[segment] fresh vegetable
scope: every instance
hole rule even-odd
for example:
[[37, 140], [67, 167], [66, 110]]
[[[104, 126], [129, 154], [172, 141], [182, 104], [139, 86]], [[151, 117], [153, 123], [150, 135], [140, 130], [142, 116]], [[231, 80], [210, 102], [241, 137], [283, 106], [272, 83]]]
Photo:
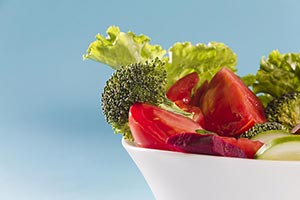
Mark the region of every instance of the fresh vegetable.
[[255, 77], [250, 85], [253, 87], [253, 92], [258, 95], [264, 105], [266, 105], [272, 100], [277, 98], [286, 93], [294, 91], [300, 91], [300, 53], [292, 53], [282, 54], [277, 50], [273, 50], [269, 55], [267, 59], [263, 57], [261, 60], [259, 69], [254, 77]]
[[275, 138], [279, 138], [280, 137], [293, 135], [293, 134], [287, 131], [283, 130], [267, 130], [269, 131], [265, 131], [261, 132], [254, 136], [250, 138], [251, 140], [256, 141], [260, 141], [264, 143], [266, 143]]
[[237, 56], [229, 47], [222, 43], [212, 42], [207, 45], [198, 43], [200, 44], [193, 45], [188, 42], [180, 43], [176, 43], [166, 51], [160, 45], [151, 45], [149, 36], [142, 35], [137, 35], [132, 32], [123, 33], [117, 26], [112, 26], [107, 29], [107, 35], [106, 37], [100, 34], [96, 34], [96, 40], [90, 44], [85, 55], [83, 55], [83, 59], [89, 59], [103, 63], [115, 69], [135, 63], [143, 62], [157, 58], [165, 62], [165, 66], [167, 75], [166, 89], [170, 88], [176, 81], [188, 74], [195, 72], [202, 76], [199, 84], [212, 78], [216, 72], [220, 70], [224, 66], [235, 72], [236, 70]]
[[276, 122], [267, 122], [260, 124], [256, 124], [245, 132], [240, 135], [239, 137], [242, 138], [247, 138], [251, 139], [262, 132], [264, 132], [272, 130], [281, 130], [278, 132], [286, 131], [284, 132], [288, 132], [289, 130], [289, 129], [280, 123]]
[[196, 122], [201, 125], [201, 127], [205, 128], [205, 122], [203, 114], [200, 108], [196, 106], [190, 105], [189, 105], [185, 103], [180, 100], [173, 102], [182, 110], [189, 113], [192, 113], [191, 119], [192, 119]]
[[258, 141], [252, 141], [248, 139], [243, 138], [239, 139], [236, 139], [232, 137], [225, 137], [219, 136], [215, 134], [208, 134], [186, 133], [182, 134], [178, 134], [168, 137], [167, 143], [184, 152], [202, 154], [222, 156], [229, 157], [252, 158], [257, 151], [257, 150], [264, 144]]
[[232, 72], [226, 68], [222, 68], [213, 78], [208, 84], [207, 88], [200, 98], [199, 106], [204, 116], [205, 122], [205, 128], [210, 131], [212, 131], [224, 136], [238, 136], [250, 128], [257, 123], [263, 123], [267, 120], [264, 115], [264, 109], [259, 100], [241, 80]]
[[[156, 105], [166, 106], [166, 109], [170, 109], [188, 116], [186, 112], [181, 111], [177, 109], [174, 103], [167, 101], [165, 97], [166, 89], [172, 85], [180, 78], [190, 73], [194, 72], [201, 73], [201, 80], [203, 81], [211, 78], [218, 70], [221, 66], [225, 65], [235, 72], [236, 56], [225, 44], [213, 42], [208, 45], [198, 44], [194, 46], [189, 43], [177, 43], [169, 49], [169, 57], [165, 55], [166, 51], [161, 47], [157, 45], [150, 45], [150, 41], [149, 37], [142, 35], [138, 36], [132, 32], [125, 33], [115, 26], [110, 26], [107, 31], [108, 37], [98, 34], [95, 41], [90, 44], [84, 59], [90, 59], [107, 64], [117, 70], [107, 82], [102, 95], [102, 109], [107, 121], [117, 133], [122, 133], [128, 139], [133, 139], [128, 126], [128, 112], [131, 105], [136, 102], [150, 103]], [[189, 117], [193, 118], [201, 119], [201, 112], [195, 112], [195, 115], [189, 115]], [[153, 58], [158, 58], [153, 62], [149, 62]], [[162, 68], [162, 63], [166, 64]], [[158, 61], [159, 59], [164, 61]]]
[[199, 85], [200, 85], [207, 80], [209, 81], [219, 70], [225, 66], [232, 71], [236, 73], [237, 56], [229, 47], [222, 43], [215, 42], [211, 42], [207, 45], [198, 43], [200, 44], [193, 45], [189, 42], [181, 43], [178, 42], [168, 49], [169, 57], [166, 57], [167, 83], [167, 89], [172, 85], [178, 80], [188, 74], [193, 72], [197, 72], [200, 78]]
[[150, 38], [144, 35], [139, 35], [139, 36], [132, 32], [125, 33], [120, 31], [119, 27], [115, 26], [110, 26], [107, 30], [107, 37], [99, 34], [96, 35], [96, 40], [89, 45], [87, 52], [83, 57], [85, 59], [91, 59], [105, 64], [112, 67], [112, 68], [117, 69], [123, 66], [129, 65], [134, 63], [143, 62], [148, 61], [146, 60], [157, 58], [161, 59], [165, 55], [166, 51], [162, 47], [158, 45], [150, 45]]
[[[277, 51], [272, 51], [267, 59], [261, 59], [259, 72], [242, 77], [235, 75], [237, 59], [236, 54], [223, 43], [212, 42], [207, 45], [203, 44], [192, 45], [190, 42], [176, 43], [167, 50], [158, 45], [151, 45], [149, 37], [131, 32], [123, 33], [117, 26], [112, 26], [107, 29], [107, 36], [97, 35], [95, 41], [91, 43], [83, 59], [91, 59], [106, 64], [116, 70], [107, 81], [102, 94], [102, 109], [107, 121], [117, 133], [122, 133], [126, 140], [133, 140], [140, 147], [235, 157], [253, 158], [255, 153], [257, 158], [274, 158], [276, 152], [280, 153], [278, 158], [287, 159], [298, 159], [298, 155], [288, 156], [288, 152], [299, 152], [300, 148], [295, 144], [300, 144], [300, 136], [296, 136], [300, 131], [300, 53], [281, 54]], [[286, 126], [290, 131], [285, 131]]]
[[189, 105], [193, 94], [199, 81], [199, 78], [198, 73], [194, 72], [192, 73], [187, 75], [176, 81], [168, 90], [166, 94], [167, 98], [174, 102], [177, 102], [182, 101], [182, 103]]
[[200, 100], [202, 96], [207, 89], [209, 84], [208, 83], [210, 82], [206, 81], [205, 81], [195, 92], [191, 99], [190, 104], [190, 105], [195, 106], [199, 106]]
[[137, 102], [148, 103], [159, 106], [177, 113], [187, 116], [192, 117], [192, 114], [185, 112], [177, 107], [176, 104], [167, 99], [165, 95], [166, 73], [163, 62], [156, 58], [155, 60], [142, 63], [131, 64], [126, 66], [123, 66], [116, 70], [106, 84], [102, 96], [102, 109], [107, 121], [117, 133], [122, 133], [126, 138], [131, 140], [133, 139], [128, 124], [128, 115], [130, 107]]
[[187, 112], [193, 113], [193, 115], [192, 119], [197, 122], [203, 127], [205, 126], [204, 121], [204, 117], [199, 107], [192, 105], [191, 101], [196, 89], [196, 87], [199, 81], [199, 77], [197, 73], [193, 71], [193, 73], [187, 75], [175, 82], [168, 90], [166, 94], [166, 97], [175, 103], [178, 107]]
[[194, 132], [198, 129], [203, 129], [200, 125], [194, 121], [188, 118], [183, 116], [160, 108], [149, 104], [141, 103], [135, 103], [130, 107], [129, 118], [129, 122], [130, 128], [136, 144], [141, 147], [148, 148], [160, 149], [169, 150], [174, 150], [175, 148], [167, 144], [166, 141], [169, 136], [180, 133], [190, 132]]
[[255, 156], [256, 159], [271, 160], [294, 160], [292, 161], [300, 160], [300, 153], [299, 155], [300, 149], [300, 136], [298, 135], [291, 135], [293, 136], [288, 136], [276, 138], [265, 144], [258, 151]]
[[[238, 146], [246, 153], [248, 159], [249, 158], [254, 158], [254, 156], [258, 150], [262, 147], [264, 143], [258, 140], [254, 141], [255, 140], [250, 140], [246, 138], [242, 138], [236, 139], [232, 137], [225, 137], [227, 138], [227, 142], [231, 142], [237, 145]], [[235, 141], [236, 140], [238, 141]]]
[[268, 105], [265, 110], [266, 115], [269, 121], [273, 122], [277, 122], [282, 124], [288, 128], [291, 129], [300, 123], [300, 92], [291, 92], [284, 94], [278, 98], [275, 99], [271, 101]]
[[295, 134], [299, 135], [300, 133], [300, 124], [298, 124], [292, 128], [290, 132], [294, 134]]

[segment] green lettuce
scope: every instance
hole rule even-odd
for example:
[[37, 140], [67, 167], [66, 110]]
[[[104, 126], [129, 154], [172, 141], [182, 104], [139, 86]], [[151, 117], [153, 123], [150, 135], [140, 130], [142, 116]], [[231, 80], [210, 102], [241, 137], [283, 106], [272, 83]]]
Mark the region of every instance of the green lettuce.
[[263, 57], [260, 62], [260, 67], [256, 74], [256, 80], [253, 84], [253, 92], [259, 96], [262, 101], [264, 105], [267, 105], [271, 100], [291, 91], [300, 91], [300, 53], [292, 53], [282, 54], [277, 50], [273, 50], [269, 55], [267, 59]]
[[254, 86], [253, 85], [256, 81], [256, 76], [253, 74], [247, 74], [247, 75], [240, 77], [242, 81], [243, 81], [246, 86], [250, 87]]
[[107, 30], [107, 37], [99, 34], [96, 35], [96, 40], [89, 45], [87, 52], [83, 57], [85, 59], [91, 59], [95, 61], [103, 63], [117, 70], [121, 66], [139, 62], [143, 62], [149, 59], [152, 59], [157, 57], [161, 59], [166, 53], [166, 52], [161, 46], [157, 45], [149, 45], [150, 38], [144, 35], [137, 35], [132, 32], [125, 33], [120, 31], [119, 27], [115, 26], [110, 26]]
[[139, 35], [139, 36], [132, 32], [123, 33], [117, 26], [110, 26], [107, 30], [107, 36], [99, 35], [101, 34], [96, 35], [96, 40], [89, 45], [87, 52], [83, 57], [85, 59], [89, 59], [103, 63], [117, 70], [121, 66], [122, 66], [145, 61], [150, 59], [158, 58], [166, 63], [167, 80], [166, 89], [168, 88], [179, 79], [188, 74], [195, 71], [199, 73], [200, 79], [199, 85], [205, 81], [211, 79], [215, 74], [218, 71], [223, 67], [227, 67], [235, 72], [236, 70], [235, 66], [237, 62], [237, 55], [228, 47], [224, 43], [212, 42], [207, 45], [203, 44], [199, 44], [193, 45], [189, 42], [180, 43], [176, 43], [168, 49], [168, 52], [159, 45], [151, 45], [149, 36]]
[[209, 80], [223, 67], [227, 67], [235, 72], [236, 70], [235, 66], [237, 62], [237, 57], [235, 53], [228, 47], [224, 43], [212, 42], [207, 45], [203, 44], [199, 44], [193, 45], [189, 42], [184, 43], [175, 43], [168, 51], [170, 56], [166, 59], [167, 77], [167, 87], [171, 86], [174, 83], [180, 78], [192, 72], [197, 72], [200, 77], [200, 84], [207, 80]]

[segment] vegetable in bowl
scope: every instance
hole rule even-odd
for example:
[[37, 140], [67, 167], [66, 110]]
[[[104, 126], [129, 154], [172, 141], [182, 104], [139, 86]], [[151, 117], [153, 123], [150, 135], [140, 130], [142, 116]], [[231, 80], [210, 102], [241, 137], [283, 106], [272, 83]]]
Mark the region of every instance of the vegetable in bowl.
[[[185, 152], [185, 150], [169, 142], [179, 138], [179, 144], [185, 134], [190, 134], [195, 138], [201, 134], [201, 142], [197, 145], [199, 149], [214, 142], [222, 141], [223, 145], [213, 145], [214, 152], [223, 152], [222, 148], [234, 147], [234, 152], [241, 152], [234, 154], [218, 154], [222, 156], [228, 156], [254, 158], [255, 152], [272, 142], [270, 141], [254, 141], [249, 138], [238, 138], [243, 134], [255, 126], [269, 122], [269, 118], [265, 113], [265, 108], [267, 104], [275, 99], [286, 90], [298, 92], [297, 81], [299, 77], [299, 63], [298, 54], [290, 54], [282, 55], [277, 51], [273, 51], [267, 60], [262, 59], [260, 67], [256, 75], [251, 74], [240, 78], [236, 73], [237, 56], [229, 47], [222, 43], [212, 42], [207, 45], [203, 44], [192, 45], [190, 42], [176, 43], [167, 50], [158, 45], [151, 45], [149, 37], [131, 32], [123, 33], [116, 25], [108, 28], [106, 37], [98, 34], [95, 41], [91, 43], [84, 58], [104, 63], [116, 70], [107, 82], [102, 94], [102, 109], [107, 121], [112, 127], [116, 133], [122, 133], [126, 140], [131, 140], [139, 147]], [[289, 76], [294, 83], [285, 83], [284, 87], [278, 86], [274, 81], [274, 75], [278, 78], [278, 74], [285, 74], [284, 78]], [[250, 156], [245, 156], [245, 149], [255, 149]], [[232, 141], [242, 141], [245, 146], [239, 145], [233, 145]], [[189, 153], [197, 153], [205, 154], [205, 151], [194, 151]], [[218, 136], [210, 136], [211, 132]], [[224, 146], [229, 140], [231, 143]]]
[[266, 115], [269, 121], [274, 122], [276, 122], [282, 124], [290, 129], [291, 129], [300, 123], [300, 92], [288, 92], [269, 102], [265, 110]]

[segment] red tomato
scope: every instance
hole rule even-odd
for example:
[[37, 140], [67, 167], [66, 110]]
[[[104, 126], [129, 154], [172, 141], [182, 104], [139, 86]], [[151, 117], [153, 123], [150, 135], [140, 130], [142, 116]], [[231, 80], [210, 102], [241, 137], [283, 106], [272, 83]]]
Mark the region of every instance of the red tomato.
[[228, 143], [229, 143], [238, 147], [243, 150], [247, 157], [248, 158], [254, 158], [254, 156], [258, 150], [263, 144], [262, 142], [258, 141], [253, 141], [249, 139], [245, 138], [241, 138], [237, 139], [233, 137], [222, 137], [222, 139]]
[[137, 145], [141, 147], [159, 149], [170, 150], [174, 150], [174, 148], [166, 143], [168, 137], [174, 134], [189, 132], [194, 132], [198, 129], [203, 129], [200, 125], [189, 118], [167, 111], [155, 106], [147, 104], [141, 103], [136, 103], [131, 106], [129, 113], [129, 125], [135, 141]]
[[175, 82], [168, 90], [166, 94], [167, 98], [174, 102], [179, 100], [187, 104], [189, 103], [191, 99], [192, 93], [196, 86], [199, 81], [199, 77], [197, 72], [194, 72], [187, 75]]
[[196, 88], [197, 84], [199, 81], [199, 77], [197, 72], [194, 72], [187, 75], [175, 82], [169, 89], [166, 94], [167, 98], [174, 102], [178, 107], [187, 112], [189, 112], [193, 114], [193, 120], [200, 124], [203, 128], [204, 126], [204, 120], [203, 115], [201, 111], [198, 107], [191, 105], [192, 95], [192, 94]]
[[251, 127], [256, 123], [262, 123], [266, 121], [264, 114], [264, 107], [256, 96], [233, 72], [226, 68], [222, 68], [213, 78], [208, 85], [200, 100], [199, 105], [205, 119], [205, 129], [218, 133], [219, 135], [232, 136], [237, 136], [239, 135]]
[[199, 102], [202, 96], [206, 90], [208, 86], [208, 81], [206, 80], [196, 91], [192, 97], [190, 103], [190, 105], [195, 106], [199, 106]]
[[179, 100], [175, 102], [176, 105], [184, 111], [191, 113], [192, 113], [193, 116], [192, 119], [199, 124], [203, 128], [205, 128], [205, 123], [203, 114], [199, 107], [194, 106], [183, 103], [181, 100]]

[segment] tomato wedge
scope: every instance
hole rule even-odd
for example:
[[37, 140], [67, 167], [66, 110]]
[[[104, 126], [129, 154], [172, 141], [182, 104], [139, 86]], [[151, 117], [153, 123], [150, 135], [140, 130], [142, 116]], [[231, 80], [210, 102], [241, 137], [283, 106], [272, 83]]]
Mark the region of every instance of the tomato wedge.
[[192, 119], [199, 124], [203, 128], [205, 128], [205, 124], [204, 117], [202, 113], [202, 112], [199, 107], [186, 104], [180, 100], [174, 102], [178, 107], [184, 111], [191, 113], [193, 115]]
[[190, 105], [195, 106], [199, 106], [199, 103], [201, 98], [203, 94], [206, 90], [208, 86], [209, 81], [208, 83], [207, 79], [195, 92], [191, 99], [190, 104]]
[[196, 90], [196, 87], [199, 81], [199, 77], [197, 72], [193, 72], [185, 76], [174, 83], [168, 90], [166, 94], [167, 98], [174, 102], [178, 107], [185, 111], [193, 114], [193, 120], [200, 124], [203, 128], [204, 126], [204, 120], [203, 115], [199, 107], [197, 107], [191, 104], [193, 99], [194, 99], [195, 102], [194, 94]]
[[174, 83], [168, 90], [166, 94], [167, 98], [174, 102], [177, 101], [181, 101], [186, 104], [189, 104], [194, 89], [199, 81], [199, 77], [197, 72], [193, 72], [185, 76]]
[[200, 98], [199, 106], [204, 116], [206, 129], [218, 133], [219, 135], [230, 136], [237, 136], [250, 128], [256, 123], [262, 123], [266, 121], [264, 114], [264, 107], [254, 93], [231, 71], [227, 68], [222, 68], [213, 78], [208, 84], [207, 88]]
[[259, 141], [253, 141], [247, 138], [239, 138], [237, 139], [233, 137], [222, 137], [222, 139], [228, 143], [229, 143], [238, 147], [244, 151], [248, 159], [249, 158], [254, 158], [254, 156], [258, 150], [264, 143], [263, 143]]
[[134, 139], [137, 145], [141, 147], [148, 148], [167, 150], [175, 150], [172, 146], [167, 144], [166, 141], [168, 137], [174, 134], [189, 132], [194, 132], [198, 129], [202, 129], [202, 127], [197, 123], [189, 118], [167, 111], [155, 106], [149, 104], [141, 103], [136, 103], [131, 106], [129, 113], [129, 125]]

